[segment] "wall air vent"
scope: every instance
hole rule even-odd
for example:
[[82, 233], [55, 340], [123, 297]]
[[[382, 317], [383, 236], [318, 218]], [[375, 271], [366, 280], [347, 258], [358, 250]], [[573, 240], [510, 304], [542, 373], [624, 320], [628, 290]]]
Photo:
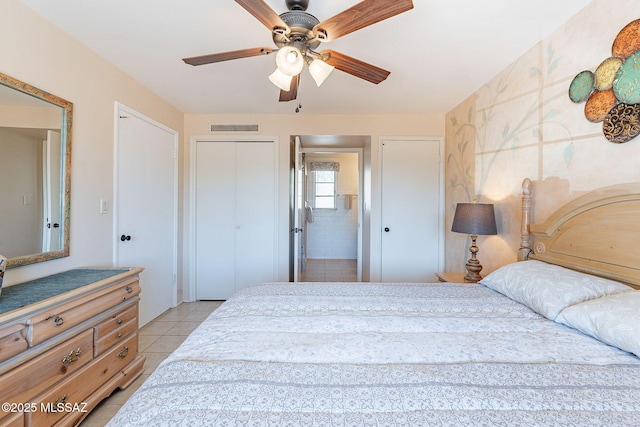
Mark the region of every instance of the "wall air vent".
[[259, 124], [211, 124], [211, 132], [259, 132]]

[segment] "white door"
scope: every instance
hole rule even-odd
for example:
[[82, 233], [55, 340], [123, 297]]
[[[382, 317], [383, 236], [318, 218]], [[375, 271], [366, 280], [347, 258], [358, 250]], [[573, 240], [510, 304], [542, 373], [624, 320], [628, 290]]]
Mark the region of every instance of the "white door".
[[171, 307], [175, 307], [177, 301], [176, 279], [177, 257], [176, 235], [177, 189], [177, 133], [121, 106], [117, 123], [116, 190], [115, 235], [116, 241], [115, 264], [120, 266], [145, 268], [140, 276], [141, 294], [139, 321], [141, 327]]
[[208, 300], [225, 299], [235, 292], [235, 178], [235, 142], [208, 142], [196, 141], [195, 216], [195, 262], [196, 300]]
[[53, 250], [62, 250], [62, 245], [63, 221], [62, 223], [63, 209], [61, 195], [62, 195], [61, 178], [63, 157], [61, 154], [61, 135], [60, 131], [50, 131], [47, 132], [48, 138], [48, 163], [49, 185], [47, 191], [49, 192], [50, 220], [51, 228], [49, 248], [44, 251]]
[[238, 142], [236, 146], [236, 284], [236, 290], [252, 284], [273, 281], [275, 277], [276, 242], [275, 223], [276, 196], [275, 179], [274, 144], [270, 142]]
[[302, 244], [306, 231], [306, 224], [304, 221], [305, 208], [304, 203], [304, 192], [303, 175], [304, 171], [302, 168], [302, 154], [300, 137], [296, 135], [295, 139], [294, 158], [294, 184], [293, 188], [294, 206], [293, 208], [294, 222], [291, 232], [293, 235], [293, 281], [298, 282], [302, 273], [302, 265], [303, 261], [302, 256]]
[[276, 178], [275, 144], [271, 141], [196, 141], [192, 157], [195, 163], [194, 187], [195, 225], [193, 232], [195, 285], [196, 300], [225, 300], [238, 290], [246, 286], [275, 280], [275, 262], [277, 254], [275, 225], [276, 221]]
[[421, 140], [384, 140], [382, 147], [381, 244], [381, 280], [385, 282], [433, 282], [436, 278], [434, 274], [439, 268], [440, 157], [439, 148], [439, 141]]
[[53, 130], [47, 130], [47, 139], [43, 141], [42, 171], [43, 193], [43, 219], [42, 252], [55, 251], [61, 250], [63, 224], [61, 220], [62, 216], [61, 193], [61, 173], [62, 169], [61, 158], [61, 132]]

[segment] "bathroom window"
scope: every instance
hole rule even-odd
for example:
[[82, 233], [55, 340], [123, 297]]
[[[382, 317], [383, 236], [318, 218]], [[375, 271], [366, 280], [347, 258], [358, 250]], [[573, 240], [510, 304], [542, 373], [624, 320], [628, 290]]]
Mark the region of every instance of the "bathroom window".
[[314, 191], [315, 209], [336, 209], [336, 184], [337, 172], [330, 170], [313, 170], [314, 184]]

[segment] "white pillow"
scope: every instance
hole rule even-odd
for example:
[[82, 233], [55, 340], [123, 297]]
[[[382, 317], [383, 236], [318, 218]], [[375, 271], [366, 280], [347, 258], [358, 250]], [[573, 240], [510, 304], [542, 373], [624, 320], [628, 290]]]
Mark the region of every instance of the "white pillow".
[[574, 305], [565, 309], [557, 316], [556, 321], [572, 327], [605, 343], [635, 354], [640, 358], [640, 291], [632, 291], [600, 298]]
[[525, 305], [534, 311], [554, 321], [560, 311], [571, 305], [604, 296], [633, 290], [632, 288], [615, 281], [609, 280], [555, 265], [535, 260], [530, 260], [506, 265], [495, 271], [480, 281], [481, 284], [501, 293], [512, 299]]

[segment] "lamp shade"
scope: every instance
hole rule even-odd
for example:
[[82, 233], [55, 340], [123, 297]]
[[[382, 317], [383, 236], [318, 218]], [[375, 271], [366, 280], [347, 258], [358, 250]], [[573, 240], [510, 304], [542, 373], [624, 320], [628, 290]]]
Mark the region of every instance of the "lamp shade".
[[277, 68], [269, 77], [270, 81], [279, 88], [284, 91], [289, 91], [291, 85], [292, 77], [287, 75], [283, 73]]
[[456, 232], [474, 235], [497, 235], [497, 229], [493, 204], [467, 203], [458, 203], [456, 209], [452, 226], [451, 231]]
[[319, 88], [321, 85], [331, 73], [335, 67], [332, 66], [320, 59], [315, 59], [310, 63], [308, 68], [311, 75]]
[[284, 46], [277, 51], [276, 58], [276, 64], [279, 70], [284, 74], [291, 76], [298, 75], [302, 70], [305, 62], [301, 51], [295, 47], [291, 46]]

